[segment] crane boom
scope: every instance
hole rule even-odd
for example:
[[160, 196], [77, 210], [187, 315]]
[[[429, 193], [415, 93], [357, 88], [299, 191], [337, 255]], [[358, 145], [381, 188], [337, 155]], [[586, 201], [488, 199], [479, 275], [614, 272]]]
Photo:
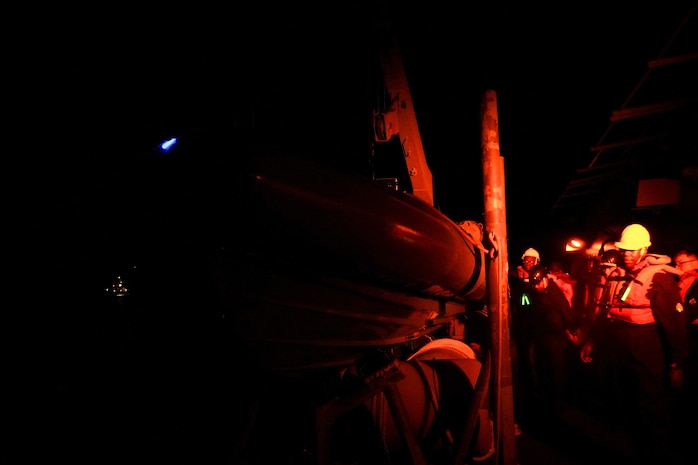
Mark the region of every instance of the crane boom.
[[386, 46], [379, 51], [380, 64], [384, 81], [390, 100], [387, 112], [379, 115], [383, 125], [383, 130], [376, 132], [378, 142], [388, 141], [391, 137], [399, 137], [407, 170], [414, 195], [434, 207], [434, 197], [432, 179], [432, 175], [426, 160], [411, 94], [400, 50], [394, 35]]

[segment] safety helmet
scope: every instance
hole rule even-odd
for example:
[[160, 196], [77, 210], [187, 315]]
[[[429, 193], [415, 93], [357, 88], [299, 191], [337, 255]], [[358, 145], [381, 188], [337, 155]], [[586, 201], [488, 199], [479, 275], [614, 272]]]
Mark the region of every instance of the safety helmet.
[[529, 271], [529, 281], [532, 285], [536, 285], [538, 283], [545, 277], [549, 275], [549, 270], [543, 265], [534, 265]]
[[610, 249], [604, 251], [601, 257], [601, 261], [600, 265], [610, 267], [619, 265], [622, 261], [621, 256], [621, 251], [614, 249]]
[[536, 250], [532, 248], [528, 248], [523, 254], [521, 257], [522, 261], [525, 257], [529, 256], [530, 257], [534, 257], [536, 260], [536, 265], [540, 260], [540, 256], [537, 250]]
[[626, 227], [621, 234], [620, 241], [615, 242], [615, 246], [620, 249], [627, 250], [638, 250], [645, 247], [649, 247], [651, 245], [649, 233], [646, 228], [639, 224], [631, 224]]

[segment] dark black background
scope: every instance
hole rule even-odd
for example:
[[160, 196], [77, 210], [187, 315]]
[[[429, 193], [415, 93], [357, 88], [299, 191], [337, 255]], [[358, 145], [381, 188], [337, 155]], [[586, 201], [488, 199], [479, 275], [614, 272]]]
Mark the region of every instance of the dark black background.
[[385, 18], [393, 27], [401, 48], [427, 159], [433, 174], [437, 207], [456, 221], [467, 219], [482, 220], [480, 148], [480, 103], [487, 89], [497, 92], [501, 153], [505, 159], [510, 239], [522, 243], [549, 228], [541, 223], [577, 167], [586, 167], [594, 157], [590, 150], [606, 127], [611, 110], [617, 109], [641, 77], [648, 60], [655, 58], [694, 2], [664, 2], [660, 6], [621, 2], [585, 2], [551, 6], [543, 4], [454, 5], [444, 2], [405, 5], [394, 2], [345, 2], [321, 7], [303, 3], [250, 5], [240, 9], [189, 5], [166, 9], [122, 7], [90, 9], [78, 17], [66, 10], [42, 11], [36, 52], [24, 55], [37, 83], [28, 97], [43, 108], [32, 115], [54, 133], [55, 167], [78, 177], [68, 183], [89, 182], [124, 160], [142, 155], [166, 137], [200, 135], [243, 125], [253, 126], [260, 140], [275, 140], [309, 151], [321, 151], [341, 165], [358, 165], [366, 159], [368, 111], [377, 103], [374, 76], [376, 42], [373, 30], [376, 18]]

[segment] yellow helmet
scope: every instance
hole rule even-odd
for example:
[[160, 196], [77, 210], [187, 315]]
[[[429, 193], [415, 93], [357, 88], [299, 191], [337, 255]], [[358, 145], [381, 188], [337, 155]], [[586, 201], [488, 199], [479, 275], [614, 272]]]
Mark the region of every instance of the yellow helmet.
[[540, 260], [540, 256], [537, 250], [536, 250], [532, 248], [528, 248], [523, 254], [521, 257], [522, 261], [525, 257], [534, 257], [536, 260], [536, 264], [538, 264]]
[[615, 246], [620, 249], [627, 250], [638, 250], [645, 247], [649, 247], [651, 244], [649, 231], [646, 228], [639, 224], [631, 224], [626, 227], [621, 234], [620, 241], [615, 242]]

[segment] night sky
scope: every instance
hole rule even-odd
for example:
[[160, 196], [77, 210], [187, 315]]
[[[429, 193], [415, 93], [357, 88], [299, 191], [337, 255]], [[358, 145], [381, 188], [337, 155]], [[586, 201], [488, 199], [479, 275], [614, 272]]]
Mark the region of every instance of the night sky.
[[[66, 187], [87, 194], [110, 168], [135, 158], [151, 156], [155, 144], [170, 136], [203, 138], [238, 125], [253, 125], [260, 140], [278, 141], [335, 158], [337, 165], [363, 163], [367, 143], [366, 118], [375, 101], [373, 19], [380, 11], [380, 2], [351, 2], [319, 8], [313, 5], [286, 3], [236, 9], [185, 6], [170, 10], [96, 9], [76, 18], [68, 11], [44, 12], [39, 22], [45, 35], [31, 61], [44, 71], [30, 98], [37, 98], [46, 109], [40, 113], [41, 123], [47, 126], [60, 153], [54, 165], [67, 173]], [[488, 6], [459, 5], [443, 2], [386, 8], [386, 16], [393, 24], [403, 55], [426, 156], [432, 170], [438, 208], [455, 220], [482, 220], [480, 146], [480, 103], [486, 89], [497, 92], [501, 153], [505, 157], [510, 238], [526, 242], [578, 168], [587, 166], [593, 157], [590, 150], [607, 126], [610, 113], [619, 107], [691, 7], [694, 1], [664, 2], [660, 5], [593, 1], [552, 6], [543, 3]]]

